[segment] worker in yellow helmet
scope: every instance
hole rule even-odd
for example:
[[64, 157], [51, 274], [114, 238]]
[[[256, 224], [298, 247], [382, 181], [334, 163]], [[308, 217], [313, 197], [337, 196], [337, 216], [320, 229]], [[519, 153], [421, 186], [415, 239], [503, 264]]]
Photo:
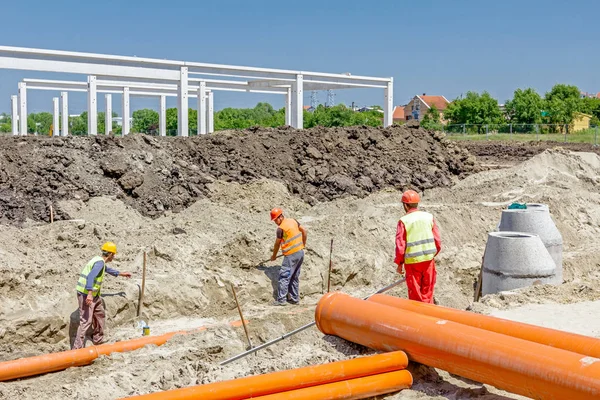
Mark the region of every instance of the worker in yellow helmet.
[[80, 273], [76, 289], [80, 316], [80, 321], [73, 347], [73, 349], [79, 349], [84, 347], [85, 337], [86, 333], [90, 327], [93, 327], [93, 333], [92, 340], [94, 345], [101, 344], [104, 336], [105, 312], [100, 293], [105, 273], [115, 276], [131, 277], [131, 273], [127, 272], [120, 272], [107, 266], [106, 263], [111, 262], [116, 254], [117, 250], [114, 242], [106, 242], [101, 248], [101, 256], [96, 256], [89, 261]]

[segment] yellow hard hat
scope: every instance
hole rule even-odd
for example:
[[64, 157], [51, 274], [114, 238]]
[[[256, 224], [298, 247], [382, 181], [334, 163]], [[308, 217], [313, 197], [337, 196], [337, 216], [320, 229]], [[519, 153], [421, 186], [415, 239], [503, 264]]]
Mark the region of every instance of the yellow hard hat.
[[116, 254], [117, 252], [117, 248], [115, 243], [113, 242], [107, 242], [103, 244], [101, 248], [102, 251], [111, 253]]

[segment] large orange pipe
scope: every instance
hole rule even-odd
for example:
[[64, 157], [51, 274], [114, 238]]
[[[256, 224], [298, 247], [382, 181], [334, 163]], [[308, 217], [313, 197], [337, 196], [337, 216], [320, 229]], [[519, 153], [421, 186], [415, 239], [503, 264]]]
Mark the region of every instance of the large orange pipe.
[[600, 359], [600, 340], [586, 336], [509, 320], [477, 314], [471, 312], [448, 308], [385, 295], [374, 295], [367, 300], [401, 309], [450, 321], [530, 341]]
[[[89, 365], [97, 358], [102, 355], [108, 355], [115, 352], [123, 352], [135, 350], [143, 347], [149, 344], [162, 345], [174, 336], [180, 334], [189, 334], [199, 332], [207, 329], [207, 327], [201, 327], [193, 330], [172, 332], [157, 336], [150, 336], [124, 341], [79, 349], [60, 352], [3, 362], [0, 362], [0, 381], [4, 381], [47, 373], [66, 369], [70, 367]], [[235, 321], [229, 324], [232, 326], [239, 326], [242, 321]]]
[[257, 397], [252, 397], [253, 400], [312, 400], [317, 399], [342, 400], [363, 399], [399, 391], [403, 389], [410, 388], [412, 384], [412, 376], [409, 371], [401, 370], [354, 379], [322, 385]]
[[215, 400], [239, 400], [299, 389], [352, 379], [404, 369], [408, 364], [408, 359], [405, 353], [401, 351], [387, 353], [326, 364], [270, 373], [179, 389], [131, 397], [129, 399], [159, 400], [185, 400], [192, 399]]
[[335, 335], [378, 350], [404, 350], [411, 360], [515, 393], [536, 399], [549, 400], [567, 399], [574, 400], [600, 399], [600, 360], [598, 359], [449, 321], [395, 308], [369, 301], [357, 299], [341, 293], [329, 293], [322, 297], [315, 312], [316, 324], [323, 333]]

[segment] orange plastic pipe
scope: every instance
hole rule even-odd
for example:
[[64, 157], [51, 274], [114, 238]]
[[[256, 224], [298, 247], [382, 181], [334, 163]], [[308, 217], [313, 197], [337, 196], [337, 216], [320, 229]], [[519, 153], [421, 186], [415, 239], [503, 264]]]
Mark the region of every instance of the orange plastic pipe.
[[388, 353], [319, 365], [253, 376], [162, 392], [130, 397], [132, 399], [155, 400], [159, 399], [182, 400], [192, 399], [215, 400], [240, 400], [262, 396], [357, 378], [404, 369], [408, 364], [407, 355], [401, 351]]
[[323, 333], [330, 334], [379, 350], [404, 350], [411, 360], [502, 389], [511, 392], [536, 399], [547, 400], [567, 399], [571, 400], [600, 399], [600, 359], [598, 359], [449, 321], [395, 308], [369, 301], [357, 299], [341, 293], [330, 293], [322, 297], [317, 306], [315, 317], [317, 325]]
[[[96, 346], [92, 346], [82, 349], [72, 350], [8, 361], [4, 362], [0, 362], [0, 381], [4, 381], [53, 372], [66, 369], [70, 367], [89, 365], [97, 358], [102, 355], [108, 355], [115, 352], [125, 352], [135, 350], [143, 347], [149, 344], [162, 345], [174, 336], [180, 334], [189, 334], [199, 332], [207, 329], [209, 327], [201, 327], [193, 330], [172, 332], [157, 336], [150, 336], [124, 341]], [[230, 323], [231, 326], [237, 326], [241, 325], [241, 321], [235, 321]]]
[[533, 342], [593, 357], [600, 358], [600, 340], [595, 338], [548, 328], [508, 320], [445, 307], [438, 306], [385, 295], [374, 295], [367, 300], [396, 308], [451, 321]]
[[319, 399], [340, 400], [363, 399], [399, 391], [411, 387], [413, 381], [412, 376], [409, 371], [401, 370], [338, 382], [316, 386], [258, 397], [252, 397], [253, 400], [310, 400]]

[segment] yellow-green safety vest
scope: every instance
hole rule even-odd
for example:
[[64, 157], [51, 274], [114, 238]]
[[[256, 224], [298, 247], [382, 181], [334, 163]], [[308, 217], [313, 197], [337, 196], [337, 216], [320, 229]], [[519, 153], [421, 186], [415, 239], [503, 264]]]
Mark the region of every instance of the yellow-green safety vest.
[[99, 296], [103, 280], [105, 273], [106, 265], [102, 257], [96, 256], [89, 261], [80, 273], [79, 278], [77, 285], [77, 291], [83, 294], [87, 294], [88, 293], [86, 289], [87, 279], [88, 276], [92, 270], [95, 263], [99, 261], [103, 261], [103, 268], [94, 281], [92, 293], [94, 297]]
[[404, 223], [406, 231], [406, 237], [405, 264], [413, 264], [432, 260], [437, 252], [433, 232], [433, 215], [423, 211], [415, 211], [405, 215], [399, 219]]

